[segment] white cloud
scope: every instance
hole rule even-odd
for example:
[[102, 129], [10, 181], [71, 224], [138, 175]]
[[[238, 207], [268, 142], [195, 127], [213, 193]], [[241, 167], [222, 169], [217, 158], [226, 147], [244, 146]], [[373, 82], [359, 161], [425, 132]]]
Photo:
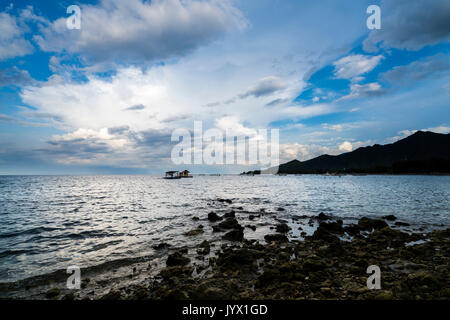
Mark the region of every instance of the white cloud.
[[344, 57], [333, 63], [335, 67], [335, 76], [338, 78], [350, 79], [366, 73], [374, 69], [384, 57], [382, 55], [374, 56], [369, 56], [358, 54]]
[[241, 13], [228, 1], [211, 0], [207, 1], [187, 0], [156, 0], [152, 1], [132, 0], [125, 1], [117, 0], [103, 0], [97, 5], [81, 5], [82, 21], [81, 30], [68, 30], [66, 26], [66, 19], [61, 17], [42, 29], [42, 35], [36, 35], [35, 39], [42, 50], [53, 52], [65, 52], [79, 54], [88, 62], [106, 63], [118, 60], [122, 63], [132, 62], [139, 63], [180, 56], [203, 44], [208, 43], [221, 37], [229, 30], [236, 27], [241, 28], [245, 26], [246, 22]]
[[380, 95], [384, 93], [384, 91], [380, 84], [376, 82], [373, 83], [361, 84], [351, 84], [350, 87], [350, 93], [347, 95], [342, 97], [337, 100], [338, 101], [349, 99], [353, 99], [357, 98], [375, 96]]
[[339, 149], [340, 151], [349, 152], [353, 150], [353, 147], [351, 142], [347, 141], [343, 142], [343, 143], [339, 145]]
[[19, 27], [17, 19], [5, 12], [0, 12], [0, 61], [8, 59], [19, 56], [23, 56], [29, 54], [33, 52], [33, 46], [23, 36], [23, 30]]

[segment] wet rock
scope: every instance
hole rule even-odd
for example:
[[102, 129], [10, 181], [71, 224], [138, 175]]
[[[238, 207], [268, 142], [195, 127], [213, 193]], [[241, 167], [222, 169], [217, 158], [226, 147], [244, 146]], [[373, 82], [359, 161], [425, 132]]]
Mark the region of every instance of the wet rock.
[[109, 292], [100, 298], [102, 300], [120, 300], [121, 298], [121, 293], [119, 291], [111, 289]]
[[75, 296], [74, 293], [70, 292], [72, 293], [69, 293], [63, 296], [62, 300], [75, 300]]
[[224, 240], [235, 241], [242, 241], [244, 238], [244, 233], [242, 229], [236, 229], [238, 230], [233, 230], [228, 232], [222, 237]]
[[164, 243], [164, 242], [157, 245], [153, 246], [153, 249], [158, 250], [166, 249], [166, 248], [170, 247], [170, 244]]
[[191, 218], [193, 219], [191, 220], [195, 221], [199, 221], [201, 219], [199, 217], [195, 216]]
[[366, 217], [362, 217], [358, 222], [358, 225], [361, 230], [365, 230], [370, 231], [373, 229], [378, 230], [376, 229], [381, 229], [388, 226], [386, 222], [382, 220], [375, 219], [371, 219]]
[[53, 299], [60, 295], [60, 289], [56, 288], [51, 288], [53, 289], [49, 289], [45, 294], [45, 297], [49, 299]]
[[440, 282], [437, 277], [433, 273], [427, 272], [421, 272], [413, 274], [409, 274], [406, 281], [408, 286], [411, 288], [419, 289], [425, 289], [424, 286], [426, 286], [428, 290], [429, 289], [436, 289], [440, 287]]
[[327, 215], [322, 212], [317, 216], [318, 221], [319, 220], [330, 220], [331, 218], [331, 217]]
[[292, 229], [285, 223], [281, 223], [276, 225], [276, 231], [280, 233], [286, 233]]
[[204, 292], [205, 300], [222, 300], [229, 299], [229, 296], [226, 291], [220, 288], [216, 288], [212, 287], [213, 288], [207, 288]]
[[179, 289], [175, 289], [173, 290], [169, 290], [166, 294], [164, 298], [167, 300], [188, 300], [189, 298], [189, 296], [187, 292]]
[[256, 268], [256, 260], [260, 253], [254, 250], [243, 248], [238, 249], [234, 250], [229, 249], [220, 254], [217, 260], [217, 264], [221, 269], [226, 270], [238, 270], [244, 268], [249, 268], [253, 269]]
[[343, 231], [347, 233], [347, 234], [352, 236], [356, 236], [360, 235], [360, 230], [359, 226], [354, 224], [351, 224], [343, 228]]
[[193, 268], [192, 267], [180, 266], [171, 266], [165, 268], [161, 270], [159, 274], [163, 279], [167, 279], [181, 277], [185, 277], [192, 274], [193, 270]]
[[386, 215], [381, 217], [383, 218], [381, 219], [384, 219], [390, 221], [395, 221], [397, 218], [393, 215]]
[[288, 242], [288, 238], [285, 235], [281, 234], [267, 234], [269, 235], [265, 235], [264, 238], [266, 242]]
[[426, 267], [424, 265], [420, 265], [409, 261], [398, 260], [393, 263], [388, 265], [388, 266], [392, 271], [396, 273], [411, 274], [422, 270]]
[[285, 211], [285, 209], [281, 207], [279, 207], [275, 210], [279, 212]]
[[198, 250], [197, 248], [197, 253], [201, 255], [205, 255], [210, 253], [210, 243], [206, 240], [204, 240], [199, 246]]
[[233, 209], [232, 211], [225, 213], [224, 216], [226, 218], [234, 218], [235, 216], [235, 212]]
[[303, 270], [306, 272], [312, 272], [322, 270], [326, 268], [327, 266], [325, 262], [321, 259], [317, 257], [308, 257], [303, 263]]
[[186, 257], [180, 252], [176, 252], [168, 256], [166, 263], [167, 266], [182, 266], [187, 265], [190, 261], [190, 259]]
[[410, 224], [403, 222], [395, 222], [396, 227], [397, 226], [402, 226], [400, 227], [406, 226], [410, 226]]
[[331, 223], [320, 222], [319, 226], [311, 237], [311, 239], [316, 240], [321, 240], [329, 242], [334, 242], [339, 241], [338, 237], [334, 234], [341, 234], [343, 233], [342, 222], [343, 221], [339, 222], [329, 222]]
[[252, 231], [256, 231], [256, 226], [252, 225], [247, 225], [246, 227], [252, 230]]
[[223, 218], [219, 216], [214, 212], [210, 212], [209, 214], [208, 212], [208, 220], [212, 222], [214, 222], [222, 220]]
[[228, 218], [220, 223], [216, 226], [220, 229], [225, 230], [233, 229], [238, 230], [243, 229], [243, 228], [238, 222], [235, 218]]
[[392, 291], [386, 290], [384, 290], [376, 294], [375, 299], [376, 300], [392, 300], [394, 299], [394, 295], [393, 295]]
[[187, 236], [195, 236], [200, 234], [204, 232], [203, 227], [199, 227], [199, 228], [191, 230], [184, 234]]

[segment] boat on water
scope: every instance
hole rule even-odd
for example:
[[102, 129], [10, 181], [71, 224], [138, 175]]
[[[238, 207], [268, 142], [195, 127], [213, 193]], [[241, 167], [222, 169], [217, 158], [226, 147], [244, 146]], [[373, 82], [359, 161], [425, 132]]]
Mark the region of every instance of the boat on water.
[[167, 171], [165, 174], [164, 179], [173, 179], [190, 178], [194, 178], [192, 177], [194, 176], [190, 175], [188, 170], [183, 170], [185, 171]]

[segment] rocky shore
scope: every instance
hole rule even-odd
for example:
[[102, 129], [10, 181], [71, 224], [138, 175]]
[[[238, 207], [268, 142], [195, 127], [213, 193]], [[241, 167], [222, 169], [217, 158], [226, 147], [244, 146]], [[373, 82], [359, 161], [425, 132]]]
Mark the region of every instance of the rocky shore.
[[[450, 229], [436, 231], [426, 234], [408, 233], [393, 229], [383, 220], [376, 220], [363, 217], [355, 224], [344, 227], [342, 221], [334, 221], [322, 213], [316, 218], [319, 222], [319, 226], [312, 236], [303, 241], [289, 242], [284, 234], [288, 229], [286, 224], [280, 224], [276, 226], [277, 233], [266, 235], [266, 245], [244, 240], [221, 248], [216, 258], [210, 260], [206, 278], [196, 278], [192, 276], [193, 269], [183, 257], [183, 252], [177, 252], [168, 258], [168, 262], [176, 260], [161, 271], [157, 279], [141, 290], [138, 295], [123, 296], [117, 291], [112, 297], [131, 299], [137, 298], [160, 299], [450, 299]], [[378, 265], [381, 270], [381, 290], [369, 290], [366, 283], [369, 275], [366, 271], [369, 265]], [[209, 245], [205, 242], [199, 249], [199, 254], [203, 254]], [[353, 238], [347, 242], [339, 238], [345, 234], [349, 235]], [[233, 218], [228, 218], [227, 224], [234, 225]], [[387, 215], [387, 220], [396, 218]]]
[[[165, 299], [187, 300], [192, 299], [392, 299], [450, 299], [450, 228], [426, 233], [401, 231], [402, 222], [395, 222], [396, 217], [391, 215], [378, 219], [360, 218], [357, 223], [345, 225], [342, 220], [336, 220], [322, 213], [317, 216], [307, 218], [318, 227], [312, 235], [306, 236], [301, 240], [289, 240], [287, 234], [292, 227], [282, 221], [272, 227], [273, 232], [264, 236], [265, 243], [244, 239], [244, 227], [238, 222], [234, 210], [221, 215], [213, 212], [204, 217], [193, 219], [198, 223], [198, 227], [184, 234], [189, 240], [207, 231], [222, 235], [223, 242], [219, 244], [206, 240], [193, 248], [173, 248], [161, 242], [155, 249], [165, 251], [162, 267], [155, 271], [152, 267], [134, 266], [131, 275], [139, 273], [139, 280], [123, 286], [116, 286], [93, 296], [81, 295], [74, 291], [67, 292], [55, 288], [45, 291], [45, 299]], [[381, 271], [381, 290], [371, 290], [367, 289], [367, 268], [371, 265], [377, 265]]]

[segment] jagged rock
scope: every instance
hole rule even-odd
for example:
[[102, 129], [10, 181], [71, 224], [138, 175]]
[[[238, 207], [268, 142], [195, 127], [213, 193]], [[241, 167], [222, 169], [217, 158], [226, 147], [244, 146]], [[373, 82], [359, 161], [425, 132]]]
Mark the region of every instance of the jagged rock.
[[244, 268], [250, 268], [252, 269], [257, 268], [255, 262], [257, 258], [260, 254], [258, 251], [244, 248], [239, 248], [241, 249], [233, 250], [229, 249], [220, 254], [217, 260], [217, 265], [221, 267], [224, 270], [234, 270]]
[[285, 211], [285, 209], [281, 207], [279, 207], [275, 210], [279, 212]]
[[234, 218], [235, 216], [235, 212], [233, 209], [232, 211], [225, 213], [224, 216], [226, 218]]
[[384, 219], [390, 221], [395, 221], [397, 218], [393, 215], [386, 215], [381, 217]]
[[218, 216], [215, 212], [211, 212], [209, 213], [208, 214], [208, 220], [212, 222], [214, 222], [222, 220], [222, 217]]
[[327, 220], [331, 219], [331, 217], [327, 215], [322, 212], [317, 216], [318, 221], [319, 220]]
[[280, 233], [286, 233], [290, 230], [292, 229], [285, 223], [281, 223], [276, 225], [276, 231]]
[[201, 255], [204, 255], [209, 254], [210, 250], [210, 245], [208, 241], [206, 240], [204, 240], [199, 246], [198, 250], [197, 248], [197, 253]]
[[410, 226], [410, 224], [403, 222], [395, 222], [395, 225], [398, 226]]
[[376, 229], [381, 229], [388, 226], [386, 222], [382, 220], [375, 219], [371, 219], [366, 217], [362, 217], [358, 222], [358, 225], [361, 230], [365, 230], [370, 231], [373, 229], [378, 230]]
[[168, 267], [173, 266], [182, 266], [187, 265], [190, 261], [190, 259], [182, 255], [182, 253], [178, 252], [176, 252], [168, 256], [166, 263], [166, 264]]
[[224, 235], [223, 236], [222, 238], [225, 240], [234, 241], [242, 241], [244, 238], [244, 234], [242, 230], [243, 229], [237, 229], [239, 230], [234, 230], [230, 231]]
[[238, 229], [243, 229], [243, 228], [238, 222], [235, 218], [227, 218], [227, 219], [219, 223], [217, 227], [220, 229], [226, 230], [233, 229], [240, 230]]

